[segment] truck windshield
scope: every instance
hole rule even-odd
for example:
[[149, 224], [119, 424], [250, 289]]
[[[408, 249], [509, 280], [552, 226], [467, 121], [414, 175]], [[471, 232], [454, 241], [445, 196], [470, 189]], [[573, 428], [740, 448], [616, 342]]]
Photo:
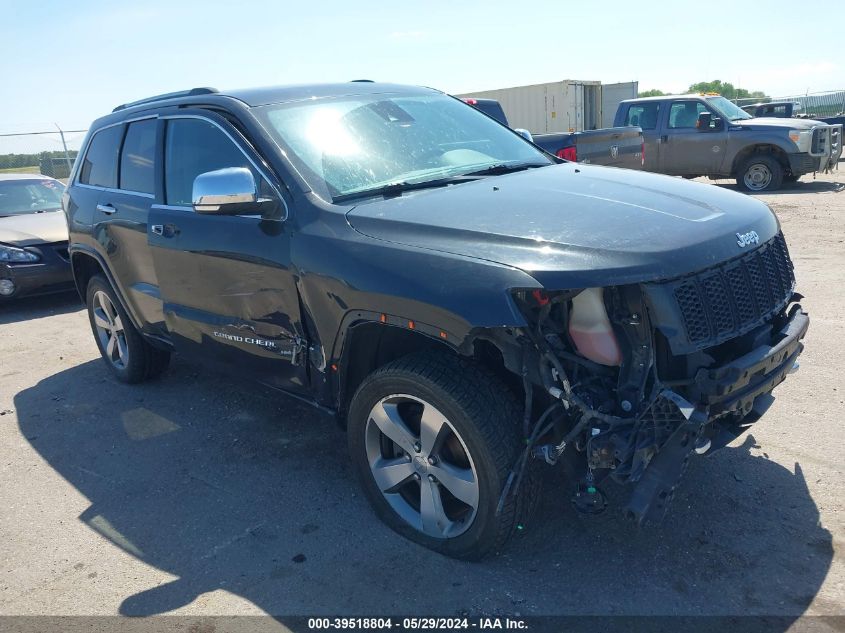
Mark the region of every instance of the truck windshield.
[[[457, 177], [479, 172], [493, 166], [510, 165], [533, 167], [553, 164], [552, 159], [516, 134], [461, 101], [439, 93], [410, 95], [383, 94], [360, 95], [258, 107], [254, 110], [262, 123], [275, 138], [311, 187], [321, 197], [339, 202], [364, 193], [399, 184], [419, 189], [428, 182], [440, 187], [446, 178], [455, 183], [468, 181]], [[491, 176], [501, 172], [493, 169]]]
[[707, 98], [708, 103], [725, 116], [728, 120], [733, 121], [743, 119], [748, 119], [753, 118], [752, 116], [730, 101], [722, 96], [712, 97]]
[[50, 179], [23, 179], [21, 180], [0, 180], [0, 217], [54, 211], [61, 208], [61, 199], [64, 188], [60, 182]]

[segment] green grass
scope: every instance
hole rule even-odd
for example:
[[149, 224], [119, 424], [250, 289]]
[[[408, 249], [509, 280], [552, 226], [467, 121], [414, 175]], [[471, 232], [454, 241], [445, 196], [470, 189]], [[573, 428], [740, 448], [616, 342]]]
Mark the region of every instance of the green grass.
[[4, 168], [0, 168], [0, 173], [17, 173], [36, 174], [40, 174], [40, 168], [37, 166], [25, 166], [27, 167]]

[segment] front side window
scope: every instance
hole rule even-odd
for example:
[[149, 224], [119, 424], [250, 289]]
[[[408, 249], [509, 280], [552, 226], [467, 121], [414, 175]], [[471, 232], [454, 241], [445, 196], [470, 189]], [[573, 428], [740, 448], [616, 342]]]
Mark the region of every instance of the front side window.
[[327, 199], [337, 199], [397, 183], [423, 183], [446, 178], [459, 178], [494, 166], [515, 165], [545, 166], [553, 163], [550, 158], [516, 134], [458, 100], [439, 93], [425, 93], [410, 95], [373, 94], [348, 96], [258, 107], [254, 109], [257, 117], [273, 136], [315, 192]]
[[168, 205], [187, 206], [192, 205], [192, 193], [194, 180], [199, 174], [224, 168], [243, 167], [250, 169], [260, 183], [260, 177], [245, 155], [223, 131], [209, 121], [198, 119], [168, 119], [166, 131], [165, 152], [165, 179], [166, 201]]
[[668, 127], [674, 129], [685, 129], [696, 128], [699, 114], [709, 111], [703, 103], [696, 101], [679, 101], [672, 103], [669, 114], [669, 122]]
[[83, 184], [112, 188], [117, 187], [117, 170], [118, 156], [123, 130], [123, 125], [116, 125], [97, 131], [92, 138], [82, 163], [79, 180]]
[[55, 211], [61, 209], [61, 199], [64, 187], [60, 182], [50, 179], [23, 179], [21, 180], [0, 180], [0, 217]]
[[624, 125], [629, 126], [637, 126], [645, 130], [651, 130], [656, 129], [657, 125], [660, 106], [660, 102], [648, 102], [644, 103], [631, 105], [628, 110]]
[[153, 194], [155, 190], [154, 183], [154, 158], [155, 154], [157, 122], [156, 118], [129, 123], [121, 152], [120, 165], [119, 188], [128, 191]]

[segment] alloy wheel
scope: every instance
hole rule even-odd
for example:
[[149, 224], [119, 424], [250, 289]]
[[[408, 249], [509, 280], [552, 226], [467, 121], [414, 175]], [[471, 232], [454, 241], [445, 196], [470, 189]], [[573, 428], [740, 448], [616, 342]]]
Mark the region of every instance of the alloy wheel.
[[95, 328], [106, 359], [119, 369], [125, 368], [129, 360], [129, 352], [124, 328], [121, 317], [110, 297], [102, 289], [94, 293], [92, 308]]
[[371, 473], [381, 493], [397, 514], [412, 527], [428, 536], [442, 539], [456, 537], [469, 529], [477, 513], [479, 502], [479, 481], [477, 471], [466, 445], [455, 428], [438, 409], [424, 400], [407, 394], [395, 394], [382, 399], [370, 411], [365, 432], [366, 451]]

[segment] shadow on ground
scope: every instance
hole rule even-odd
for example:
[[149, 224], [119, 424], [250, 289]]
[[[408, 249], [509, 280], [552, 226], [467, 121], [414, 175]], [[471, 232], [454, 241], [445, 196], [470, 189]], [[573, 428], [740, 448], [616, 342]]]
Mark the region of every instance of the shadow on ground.
[[78, 294], [74, 291], [35, 297], [25, 297], [20, 299], [6, 300], [0, 300], [0, 325], [7, 324], [39, 318], [78, 311], [83, 308]]
[[[397, 537], [374, 518], [350, 477], [343, 431], [332, 421], [299, 404], [177, 361], [163, 379], [135, 388], [113, 382], [100, 361], [91, 361], [50, 377], [15, 396], [21, 431], [44, 460], [91, 502], [79, 519], [114, 545], [179, 579], [125, 597], [119, 611], [125, 615], [156, 615], [190, 603], [203, 593], [221, 589], [237, 594], [285, 622], [284, 614], [486, 614], [759, 614], [797, 616], [806, 610], [825, 578], [833, 557], [831, 533], [819, 526], [819, 513], [809, 493], [799, 464], [790, 470], [750, 451], [754, 439], [692, 464], [664, 525], [640, 530], [622, 521], [619, 504], [600, 517], [587, 519], [574, 515], [561, 475], [550, 475], [538, 517], [513, 542], [503, 556], [471, 565], [432, 554]], [[618, 502], [626, 492], [610, 490]]]
[[784, 195], [818, 193], [839, 193], [845, 191], [845, 183], [829, 181], [820, 179], [816, 180], [812, 180], [810, 176], [805, 176], [803, 179], [792, 183], [784, 183], [781, 188], [775, 191], [753, 192], [749, 192], [745, 191], [738, 186], [734, 180], [719, 180], [713, 182], [718, 186], [750, 195]]

